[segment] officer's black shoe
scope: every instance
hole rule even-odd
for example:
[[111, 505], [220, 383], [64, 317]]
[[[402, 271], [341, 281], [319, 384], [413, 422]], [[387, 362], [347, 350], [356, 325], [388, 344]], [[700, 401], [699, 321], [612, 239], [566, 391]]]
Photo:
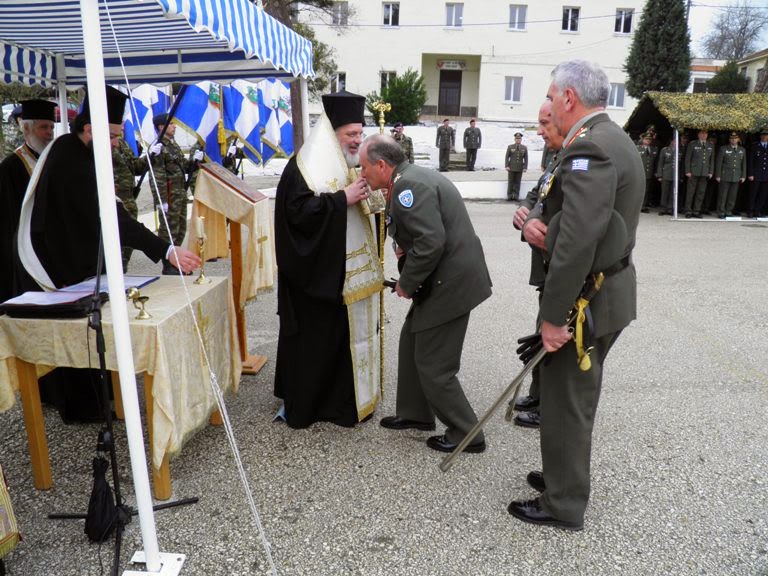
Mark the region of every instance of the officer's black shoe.
[[721, 219], [725, 219], [726, 217], [727, 216], [723, 213], [719, 213], [721, 214], [718, 214], [718, 218]]
[[701, 219], [703, 218], [702, 213], [696, 212], [692, 214], [692, 217], [696, 219]]
[[693, 216], [694, 215], [690, 212], [686, 212], [685, 214], [685, 218], [688, 219], [692, 218]]
[[538, 498], [527, 501], [512, 501], [508, 507], [508, 512], [513, 516], [521, 521], [533, 524], [557, 527], [568, 530], [579, 531], [583, 529], [583, 523], [569, 522], [557, 519], [550, 515], [542, 509]]
[[396, 415], [382, 418], [380, 422], [380, 426], [390, 429], [398, 430], [413, 429], [429, 431], [435, 430], [435, 423], [422, 422], [405, 419]]
[[535, 398], [529, 395], [516, 399], [514, 407], [515, 411], [529, 411], [539, 406], [539, 399]]
[[526, 478], [527, 483], [538, 492], [544, 492], [546, 487], [542, 471], [531, 471]]
[[641, 213], [649, 213], [650, 211], [648, 207], [642, 207], [641, 209]]
[[[428, 447], [434, 450], [442, 452], [453, 452], [457, 445], [457, 444], [449, 441], [445, 435], [438, 436], [432, 436], [428, 438], [426, 443]], [[486, 449], [486, 444], [484, 440], [478, 443], [470, 444], [464, 449], [464, 452], [471, 453], [483, 453]]]
[[538, 411], [529, 411], [527, 412], [523, 412], [515, 416], [514, 420], [514, 424], [522, 427], [531, 428], [540, 428], [540, 415]]

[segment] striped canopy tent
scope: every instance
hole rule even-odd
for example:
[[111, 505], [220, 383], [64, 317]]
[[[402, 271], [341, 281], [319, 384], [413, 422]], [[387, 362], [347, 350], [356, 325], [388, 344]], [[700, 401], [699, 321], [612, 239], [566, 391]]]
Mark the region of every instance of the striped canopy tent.
[[159, 553], [146, 463], [125, 296], [115, 202], [104, 83], [125, 84], [117, 53], [122, 55], [130, 84], [235, 80], [271, 77], [300, 79], [304, 113], [304, 127], [309, 127], [306, 111], [306, 78], [313, 76], [311, 43], [263, 12], [262, 8], [246, 0], [0, 0], [0, 82], [57, 86], [60, 108], [66, 110], [66, 88], [88, 84], [100, 215], [115, 345], [136, 501], [139, 515], [144, 551], [133, 558], [146, 564], [146, 574], [178, 574], [184, 555]]
[[[267, 77], [297, 78], [313, 76], [311, 43], [247, 0], [99, 0], [99, 14], [106, 81], [117, 84], [124, 82], [117, 51], [122, 54], [130, 82], [137, 85], [143, 83], [166, 84], [173, 82], [223, 81]], [[0, 81], [7, 83], [39, 84], [48, 86], [64, 84], [72, 88], [82, 86], [86, 80], [84, 47], [79, 0], [3, 0], [0, 4]]]

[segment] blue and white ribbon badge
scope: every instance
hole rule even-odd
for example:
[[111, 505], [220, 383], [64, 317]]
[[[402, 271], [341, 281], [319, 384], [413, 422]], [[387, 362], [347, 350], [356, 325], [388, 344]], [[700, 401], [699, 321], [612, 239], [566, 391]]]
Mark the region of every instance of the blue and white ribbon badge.
[[412, 191], [409, 189], [403, 191], [398, 195], [398, 199], [402, 206], [406, 208], [410, 208], [413, 205], [414, 199]]
[[589, 159], [585, 158], [577, 158], [572, 161], [572, 171], [588, 171]]

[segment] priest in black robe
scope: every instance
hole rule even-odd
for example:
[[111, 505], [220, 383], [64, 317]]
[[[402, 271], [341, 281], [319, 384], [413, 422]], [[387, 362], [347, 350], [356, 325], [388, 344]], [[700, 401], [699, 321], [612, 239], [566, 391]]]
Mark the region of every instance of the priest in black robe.
[[[342, 189], [335, 178], [325, 193], [317, 193], [318, 186], [310, 186], [305, 175], [310, 168], [301, 160], [304, 148], [286, 165], [276, 191], [275, 214], [275, 237], [278, 274], [278, 312], [280, 323], [275, 380], [275, 396], [284, 400], [284, 418], [291, 428], [304, 428], [318, 421], [327, 421], [345, 427], [355, 426], [360, 414], [356, 401], [347, 306], [342, 295], [345, 280], [346, 246], [348, 208], [367, 197], [367, 186], [361, 177], [348, 178], [352, 182]], [[338, 148], [331, 133], [330, 139], [333, 149], [325, 152], [342, 154], [345, 173], [358, 164], [358, 149], [362, 142], [364, 117], [364, 97], [344, 92], [323, 96], [323, 106], [328, 119], [338, 141]], [[319, 181], [321, 176], [312, 174]]]
[[40, 155], [48, 144], [53, 140], [56, 103], [45, 100], [34, 99], [21, 102], [21, 117], [20, 124], [24, 140], [23, 144], [6, 157], [0, 164], [0, 303], [17, 295], [17, 266], [15, 262], [15, 239], [18, 227], [22, 203], [31, 174]]
[[[29, 276], [43, 289], [62, 288], [96, 275], [101, 228], [89, 104], [87, 95], [83, 109], [74, 122], [75, 132], [56, 138], [40, 159], [42, 165], [38, 178], [31, 181], [23, 203], [18, 243], [22, 262]], [[62, 378], [55, 388], [40, 391], [56, 405], [65, 421], [79, 421], [100, 420], [103, 413], [95, 371], [84, 369], [59, 369]], [[200, 257], [183, 248], [173, 246], [153, 233], [138, 221], [134, 220], [116, 198], [116, 206], [121, 244], [142, 251], [155, 263], [165, 258], [185, 272], [191, 272], [201, 265]], [[122, 124], [126, 95], [107, 85], [107, 102], [109, 129], [113, 145], [122, 134]]]

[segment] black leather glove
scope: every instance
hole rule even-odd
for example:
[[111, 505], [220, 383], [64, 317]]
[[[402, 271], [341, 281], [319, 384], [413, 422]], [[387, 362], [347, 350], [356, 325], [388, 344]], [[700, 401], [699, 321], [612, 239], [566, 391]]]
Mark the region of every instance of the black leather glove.
[[521, 361], [526, 365], [539, 351], [543, 345], [542, 339], [540, 333], [530, 335], [521, 338], [517, 340], [520, 345], [516, 350], [516, 351]]

